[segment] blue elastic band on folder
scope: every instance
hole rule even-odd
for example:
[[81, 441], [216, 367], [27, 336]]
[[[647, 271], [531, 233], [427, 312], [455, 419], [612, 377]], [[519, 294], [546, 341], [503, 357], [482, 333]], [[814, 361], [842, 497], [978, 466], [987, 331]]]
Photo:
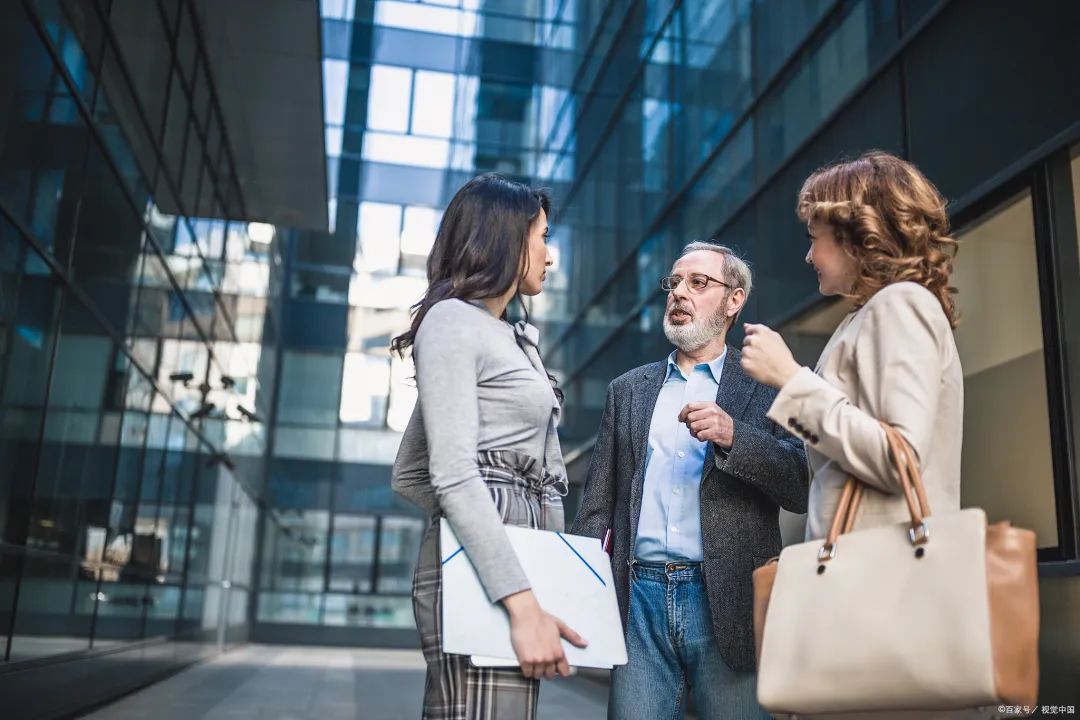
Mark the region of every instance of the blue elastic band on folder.
[[[606, 584], [601, 576], [597, 572], [572, 545], [565, 538], [560, 532], [555, 533], [590, 571], [605, 588]], [[461, 546], [445, 559], [441, 563], [443, 566], [464, 550], [464, 546]]]
[[592, 573], [605, 588], [606, 584], [599, 574], [583, 557], [573, 546], [573, 545], [566, 540], [561, 533], [557, 532], [555, 534], [560, 538]]
[[452, 559], [458, 554], [462, 552], [464, 548], [461, 546], [456, 550], [448, 557], [444, 560], [443, 560], [441, 564], [444, 565]]

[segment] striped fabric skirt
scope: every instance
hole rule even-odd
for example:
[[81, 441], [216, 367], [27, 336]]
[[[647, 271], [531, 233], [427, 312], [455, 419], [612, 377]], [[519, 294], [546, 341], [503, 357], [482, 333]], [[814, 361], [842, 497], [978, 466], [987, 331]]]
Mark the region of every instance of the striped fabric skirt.
[[[539, 680], [524, 678], [519, 668], [473, 667], [467, 656], [443, 653], [442, 648], [441, 625], [441, 607], [442, 584], [439, 516], [434, 516], [424, 535], [413, 580], [413, 606], [427, 668], [426, 682], [422, 716], [424, 720], [533, 720], [536, 716]], [[566, 493], [565, 479], [548, 474], [537, 460], [512, 450], [483, 451], [478, 456], [481, 475], [505, 524], [532, 528], [563, 530], [561, 497]]]

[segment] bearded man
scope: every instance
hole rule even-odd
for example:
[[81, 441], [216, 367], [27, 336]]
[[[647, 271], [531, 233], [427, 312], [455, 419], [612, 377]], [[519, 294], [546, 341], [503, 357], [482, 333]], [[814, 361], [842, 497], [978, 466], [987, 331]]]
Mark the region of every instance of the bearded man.
[[726, 345], [727, 334], [749, 297], [752, 282], [749, 266], [727, 247], [697, 241], [688, 245], [660, 285], [668, 293], [664, 324], [665, 337], [676, 347], [666, 360], [642, 366], [617, 377], [608, 387], [605, 411], [592, 454], [584, 496], [572, 532], [604, 539], [610, 533], [613, 572], [626, 635], [629, 663], [613, 670], [608, 717], [625, 720], [683, 717], [689, 694], [700, 718], [768, 718], [756, 701], [755, 650], [752, 617], [752, 572], [782, 549], [777, 510], [807, 511], [808, 471], [802, 442], [765, 416], [778, 391], [754, 381], [740, 368], [739, 351]]

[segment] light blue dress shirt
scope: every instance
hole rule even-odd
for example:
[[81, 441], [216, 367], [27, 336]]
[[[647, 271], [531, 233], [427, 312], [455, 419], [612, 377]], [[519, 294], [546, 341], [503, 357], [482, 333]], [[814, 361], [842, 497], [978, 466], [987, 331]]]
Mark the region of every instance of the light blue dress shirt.
[[669, 356], [666, 377], [657, 399], [650, 425], [642, 499], [634, 557], [644, 562], [665, 562], [676, 560], [700, 562], [703, 555], [700, 522], [699, 491], [708, 443], [696, 440], [678, 417], [684, 406], [691, 402], [715, 402], [727, 350], [713, 361], [696, 365], [687, 379], [675, 362], [675, 351]]

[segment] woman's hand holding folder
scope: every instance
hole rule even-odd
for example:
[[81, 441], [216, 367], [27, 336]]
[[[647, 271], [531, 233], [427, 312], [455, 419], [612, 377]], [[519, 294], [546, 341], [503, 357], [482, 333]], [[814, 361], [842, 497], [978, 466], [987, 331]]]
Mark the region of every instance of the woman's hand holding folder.
[[524, 676], [528, 678], [543, 678], [552, 679], [557, 675], [570, 676], [570, 669], [561, 642], [562, 637], [581, 649], [588, 644], [581, 636], [562, 621], [542, 609], [531, 590], [525, 590], [505, 597], [503, 602], [509, 614], [511, 627], [511, 642]]

